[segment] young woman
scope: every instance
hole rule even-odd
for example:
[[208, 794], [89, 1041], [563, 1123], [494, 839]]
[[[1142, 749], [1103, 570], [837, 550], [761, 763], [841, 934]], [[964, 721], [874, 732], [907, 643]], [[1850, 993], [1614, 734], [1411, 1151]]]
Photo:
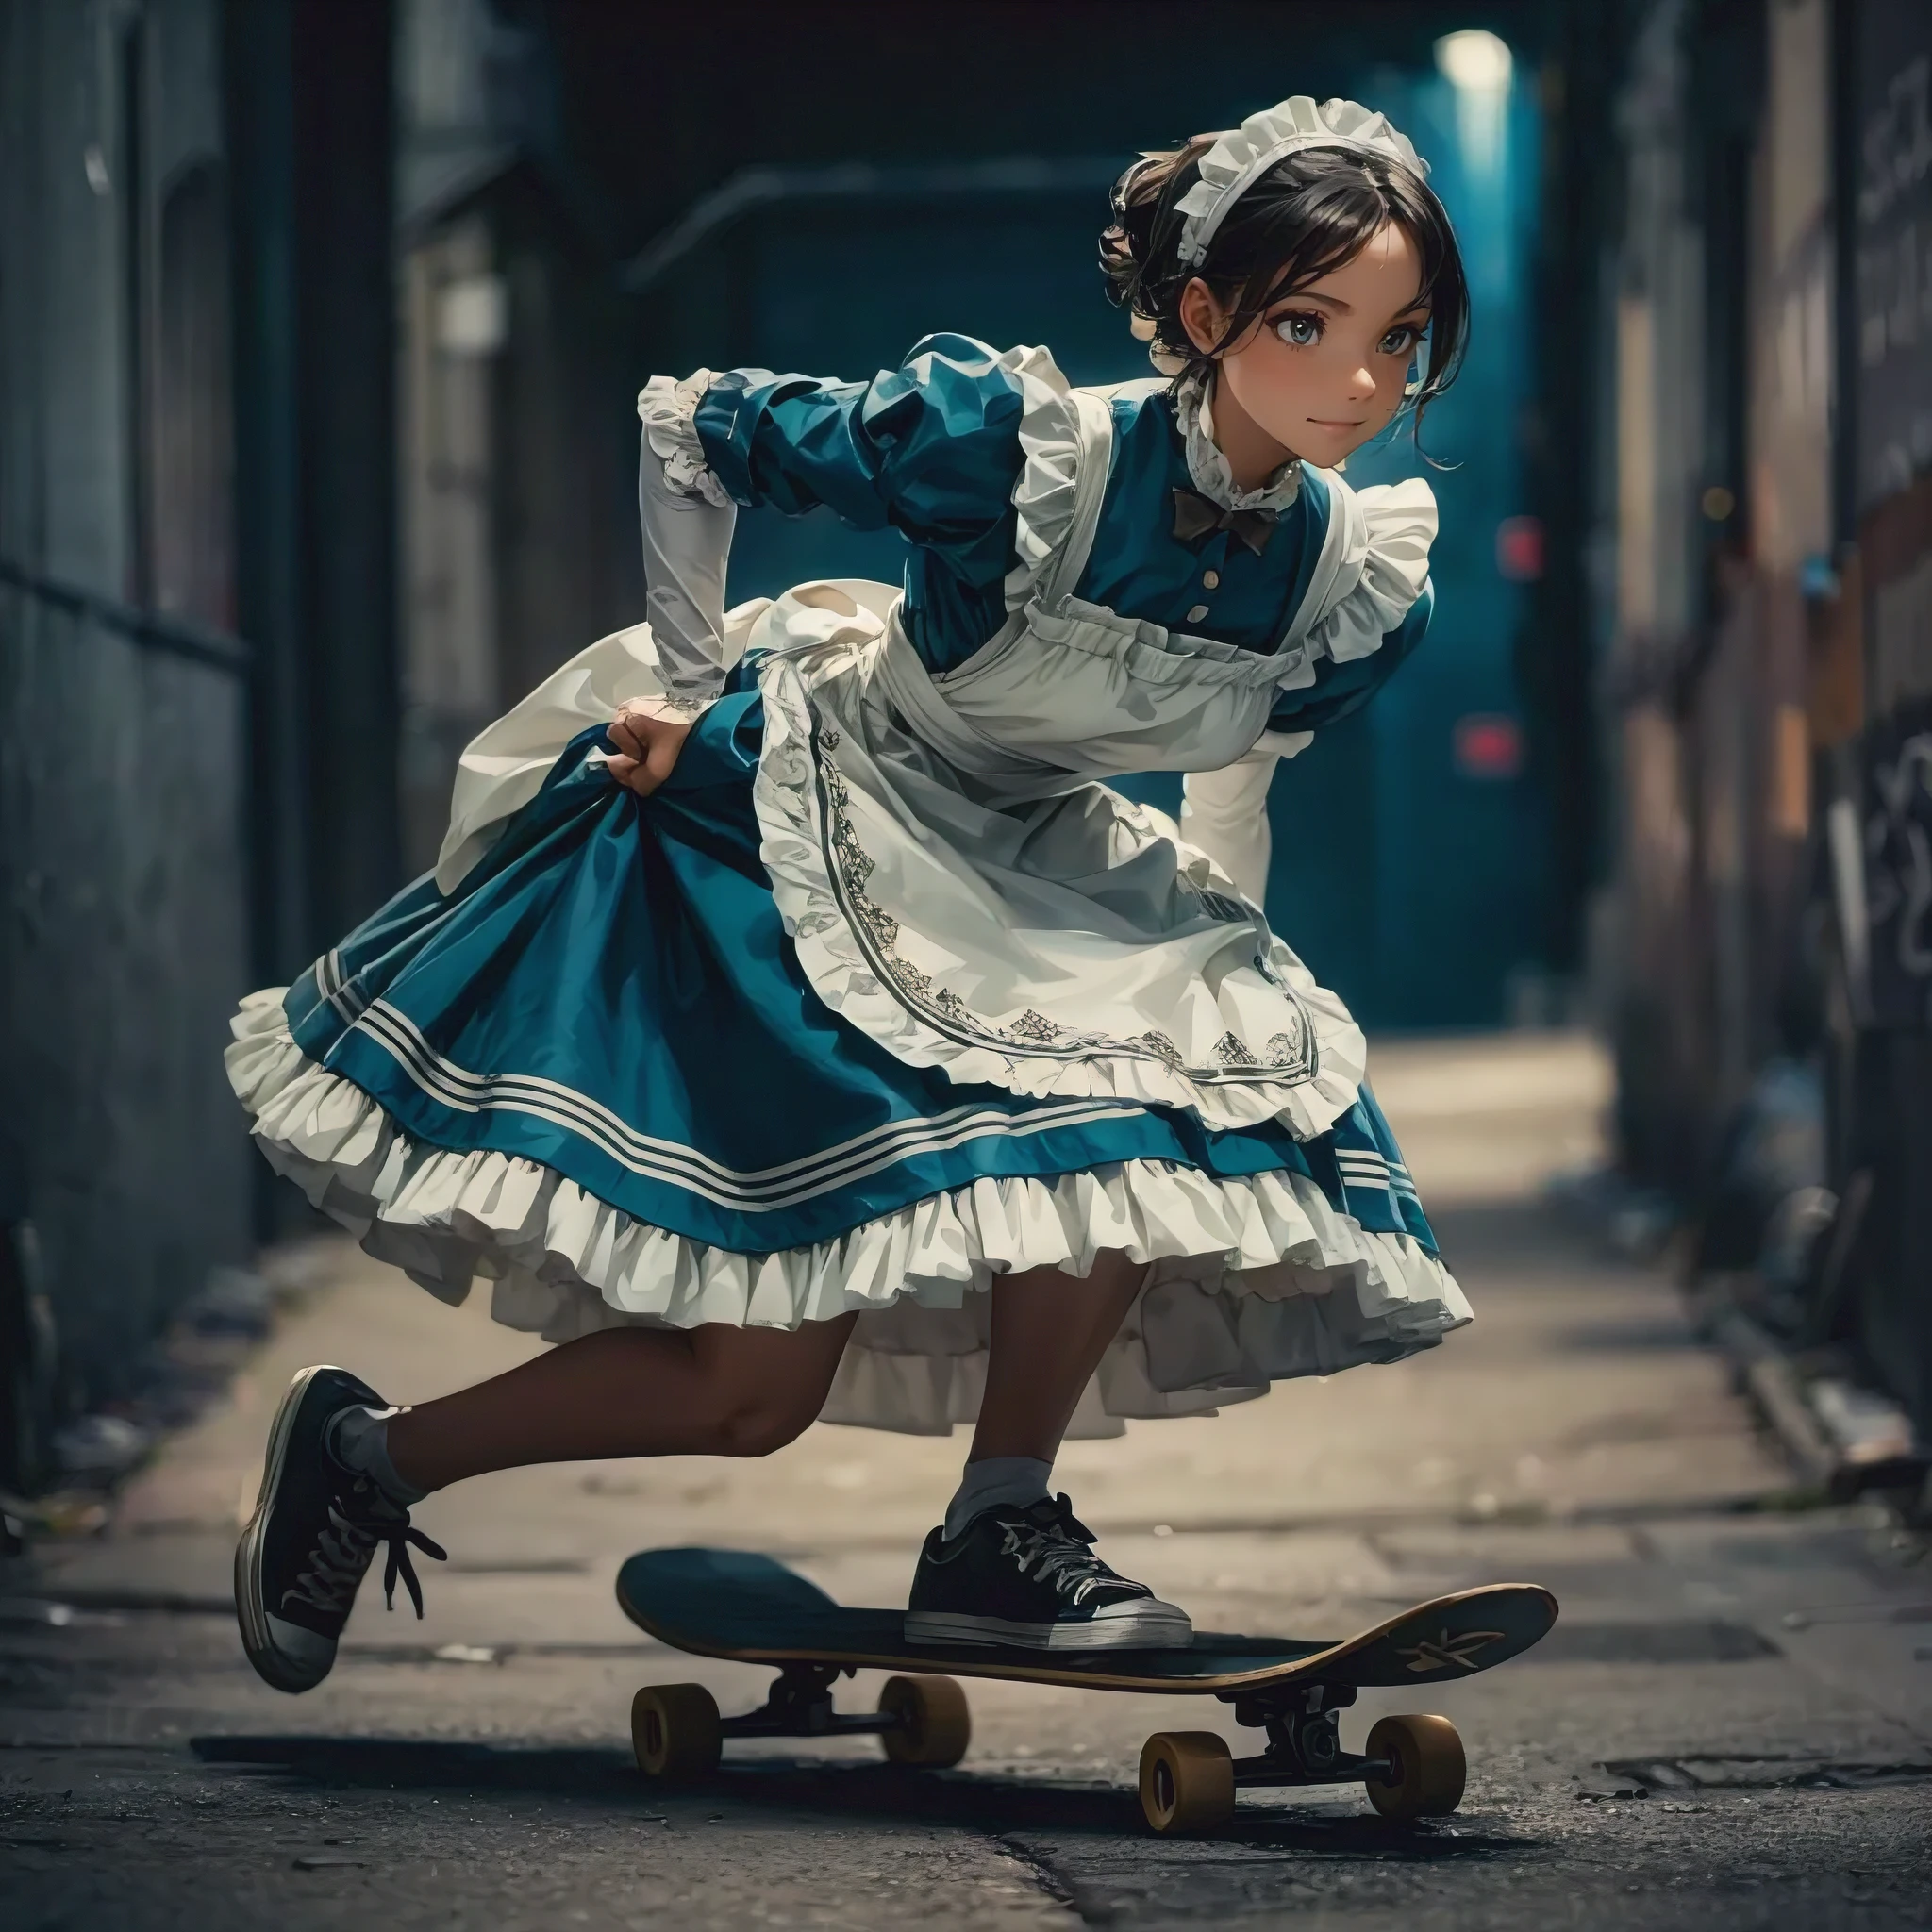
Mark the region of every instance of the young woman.
[[[1043, 351], [934, 335], [868, 384], [740, 370], [647, 385], [640, 474], [650, 620], [576, 657], [467, 750], [441, 862], [301, 977], [243, 1004], [229, 1067], [265, 1155], [375, 1254], [453, 1303], [484, 1275], [497, 1318], [561, 1344], [507, 1375], [410, 1409], [335, 1367], [297, 1376], [274, 1423], [259, 1504], [237, 1552], [240, 1623], [256, 1669], [291, 1691], [320, 1682], [376, 1548], [416, 1596], [409, 1507], [453, 1481], [539, 1460], [776, 1450], [817, 1417], [922, 1433], [974, 1425], [962, 1482], [912, 1576], [908, 1638], [1077, 1648], [1187, 1641], [1187, 1615], [1108, 1568], [1048, 1475], [1062, 1437], [1251, 1398], [1277, 1379], [1404, 1357], [1469, 1319], [1366, 1083], [1362, 1035], [1264, 921], [1267, 785], [1275, 761], [1367, 700], [1424, 636], [1435, 505], [1422, 482], [1352, 491], [1341, 461], [1452, 380], [1465, 337], [1466, 288], [1450, 225], [1407, 140], [1357, 104], [1299, 97], [1128, 169], [1101, 247], [1108, 284], [1168, 379], [1074, 390]], [[725, 611], [724, 566], [739, 507], [818, 507], [908, 541], [904, 586], [822, 582]], [[1106, 787], [1107, 777], [1161, 768], [1188, 774], [1181, 828]]]

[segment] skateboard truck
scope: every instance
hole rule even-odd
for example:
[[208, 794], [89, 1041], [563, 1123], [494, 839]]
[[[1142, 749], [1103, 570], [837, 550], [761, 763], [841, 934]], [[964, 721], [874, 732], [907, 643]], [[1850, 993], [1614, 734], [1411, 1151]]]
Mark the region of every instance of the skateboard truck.
[[832, 1690], [840, 1675], [853, 1675], [853, 1667], [811, 1662], [786, 1664], [773, 1682], [764, 1705], [750, 1712], [718, 1720], [722, 1738], [774, 1737], [808, 1737], [882, 1734], [902, 1725], [902, 1715], [886, 1709], [872, 1713], [841, 1713], [834, 1707]]
[[1265, 1730], [1269, 1748], [1261, 1754], [1234, 1761], [1233, 1774], [1236, 1788], [1388, 1780], [1391, 1769], [1390, 1759], [1347, 1753], [1340, 1743], [1338, 1712], [1355, 1704], [1358, 1692], [1353, 1686], [1316, 1685], [1297, 1686], [1283, 1693], [1224, 1695], [1220, 1701], [1232, 1704], [1238, 1724]]

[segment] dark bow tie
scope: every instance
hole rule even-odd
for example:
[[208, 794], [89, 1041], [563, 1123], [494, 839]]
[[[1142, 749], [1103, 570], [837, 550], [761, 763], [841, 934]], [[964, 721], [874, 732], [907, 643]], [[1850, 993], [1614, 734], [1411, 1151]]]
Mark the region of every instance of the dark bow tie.
[[1224, 509], [1208, 498], [1190, 489], [1174, 489], [1174, 534], [1176, 541], [1194, 548], [1211, 533], [1225, 528], [1257, 556], [1265, 550], [1279, 513], [1269, 508]]

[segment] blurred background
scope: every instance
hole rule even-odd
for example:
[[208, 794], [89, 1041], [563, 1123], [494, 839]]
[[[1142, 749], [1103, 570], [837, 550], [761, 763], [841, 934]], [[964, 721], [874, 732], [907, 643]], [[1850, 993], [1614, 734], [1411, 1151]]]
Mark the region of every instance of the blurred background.
[[[244, 1270], [260, 1243], [302, 1224], [250, 1152], [219, 1060], [235, 998], [290, 976], [434, 857], [461, 744], [560, 660], [641, 614], [632, 396], [651, 372], [752, 364], [863, 378], [932, 328], [1049, 344], [1076, 382], [1146, 373], [1093, 261], [1108, 184], [1136, 150], [1226, 125], [1291, 92], [1351, 94], [1387, 111], [1428, 157], [1467, 250], [1475, 314], [1469, 369], [1424, 430], [1443, 518], [1429, 644], [1369, 710], [1328, 733], [1276, 778], [1271, 912], [1294, 947], [1380, 1034], [1583, 1030], [1605, 1041], [1615, 1074], [1607, 1163], [1566, 1183], [1573, 1204], [1785, 1348], [1819, 1352], [1932, 1424], [1932, 12], [1917, 0], [1391, 0], [904, 6], [618, 5], [615, 0], [0, 0], [0, 1477], [21, 1493], [157, 1424], [155, 1349], [172, 1324], [254, 1321]], [[819, 514], [741, 523], [734, 598], [826, 574], [898, 575], [897, 538], [853, 535]], [[1407, 436], [1351, 463], [1357, 484], [1423, 468]]]

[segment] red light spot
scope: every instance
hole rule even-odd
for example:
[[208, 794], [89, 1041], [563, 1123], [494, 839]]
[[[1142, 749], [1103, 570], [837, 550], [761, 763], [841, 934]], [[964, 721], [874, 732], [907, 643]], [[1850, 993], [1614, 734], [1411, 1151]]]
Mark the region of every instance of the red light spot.
[[1528, 515], [1507, 518], [1498, 525], [1495, 543], [1496, 565], [1500, 575], [1507, 580], [1514, 582], [1534, 582], [1541, 579], [1544, 571], [1544, 529], [1540, 518]]
[[1519, 775], [1523, 761], [1522, 728], [1513, 717], [1495, 714], [1473, 714], [1457, 720], [1454, 728], [1454, 751], [1456, 769], [1460, 775], [1480, 780], [1508, 779]]

